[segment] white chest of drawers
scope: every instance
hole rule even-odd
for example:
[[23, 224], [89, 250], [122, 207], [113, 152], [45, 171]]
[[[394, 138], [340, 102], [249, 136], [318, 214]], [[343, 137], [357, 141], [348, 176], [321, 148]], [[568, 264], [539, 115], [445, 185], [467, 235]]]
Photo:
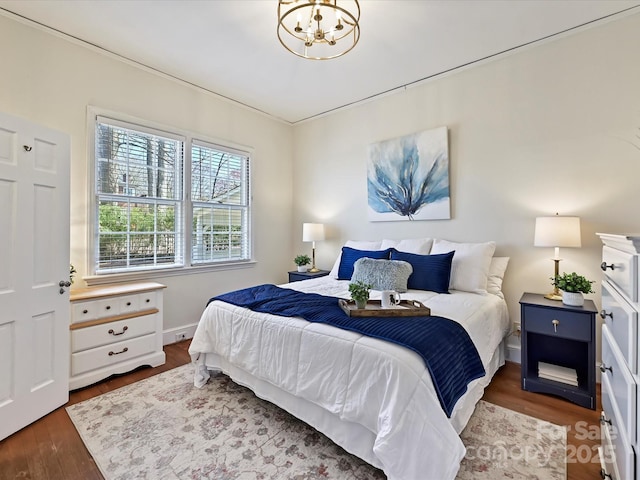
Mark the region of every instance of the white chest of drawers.
[[163, 293], [164, 285], [153, 282], [102, 286], [73, 290], [70, 295], [71, 307], [71, 342], [70, 389], [77, 389], [91, 384], [115, 374], [127, 372], [142, 365], [157, 366], [165, 364], [165, 354], [162, 347], [163, 311]]
[[621, 480], [629, 480], [640, 479], [640, 430], [637, 425], [640, 418], [640, 370], [638, 349], [639, 337], [638, 321], [640, 309], [640, 273], [639, 268], [640, 246], [640, 235], [619, 235], [598, 233], [603, 243], [601, 268], [604, 273], [602, 284], [602, 309], [600, 315], [604, 322], [602, 329], [602, 401], [603, 411], [601, 419], [603, 427], [601, 458], [603, 466], [602, 478]]

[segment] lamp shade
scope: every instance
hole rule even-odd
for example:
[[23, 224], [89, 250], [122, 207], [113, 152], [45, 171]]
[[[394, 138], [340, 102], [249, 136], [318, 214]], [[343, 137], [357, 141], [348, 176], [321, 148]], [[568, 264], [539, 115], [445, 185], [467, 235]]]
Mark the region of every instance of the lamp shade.
[[561, 216], [557, 215], [548, 217], [536, 217], [534, 240], [534, 246], [541, 247], [581, 247], [580, 218], [571, 216]]
[[316, 223], [303, 223], [303, 231], [302, 238], [303, 242], [320, 241], [325, 240], [324, 224]]

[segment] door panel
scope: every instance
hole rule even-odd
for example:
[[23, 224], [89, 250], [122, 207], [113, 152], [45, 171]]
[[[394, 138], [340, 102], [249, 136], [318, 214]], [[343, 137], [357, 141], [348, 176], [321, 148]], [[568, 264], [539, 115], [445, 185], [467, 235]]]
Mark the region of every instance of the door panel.
[[68, 401], [69, 354], [69, 301], [67, 288], [61, 295], [59, 282], [69, 279], [69, 136], [12, 116], [0, 113], [0, 275], [0, 440], [62, 405]]

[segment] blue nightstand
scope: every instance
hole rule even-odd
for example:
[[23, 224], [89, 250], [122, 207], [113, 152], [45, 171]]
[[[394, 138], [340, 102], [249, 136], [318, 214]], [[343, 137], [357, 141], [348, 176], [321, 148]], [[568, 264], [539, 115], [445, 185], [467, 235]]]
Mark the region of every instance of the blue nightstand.
[[326, 270], [320, 270], [317, 272], [307, 272], [289, 271], [288, 274], [290, 283], [293, 282], [305, 280], [322, 277], [328, 275], [330, 272]]
[[[596, 371], [595, 346], [596, 308], [593, 301], [587, 299], [581, 307], [567, 306], [560, 302], [546, 299], [542, 294], [525, 293], [520, 300], [521, 310], [521, 335], [522, 347], [521, 372], [522, 390], [557, 395], [584, 407], [596, 409]], [[577, 385], [540, 377], [539, 370], [541, 361], [544, 368], [549, 365], [560, 367], [560, 370], [569, 369], [576, 372]]]

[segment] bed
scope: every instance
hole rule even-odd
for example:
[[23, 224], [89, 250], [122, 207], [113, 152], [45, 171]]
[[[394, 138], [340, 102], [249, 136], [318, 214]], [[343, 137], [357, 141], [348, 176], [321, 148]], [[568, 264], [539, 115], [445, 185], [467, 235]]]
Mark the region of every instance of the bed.
[[[448, 293], [412, 288], [401, 294], [402, 298], [420, 301], [431, 309], [432, 314], [448, 318], [462, 325], [474, 343], [486, 374], [470, 383], [448, 417], [441, 405], [425, 362], [416, 352], [399, 345], [321, 323], [309, 322], [300, 318], [261, 313], [218, 300], [211, 301], [204, 311], [189, 349], [195, 366], [194, 381], [196, 386], [205, 385], [211, 371], [222, 371], [236, 382], [253, 390], [258, 396], [275, 404], [314, 427], [349, 452], [383, 470], [390, 480], [454, 479], [466, 450], [459, 436], [495, 372], [504, 362], [504, 340], [508, 333], [510, 324], [501, 286], [508, 258], [494, 257], [495, 243], [459, 243], [428, 239], [411, 239], [402, 241], [346, 242], [329, 276], [281, 285], [282, 288], [349, 299], [348, 278], [339, 279], [338, 272], [354, 250], [357, 257], [362, 252], [392, 250], [415, 255], [412, 276], [425, 270], [421, 263], [455, 250], [449, 265]], [[381, 292], [373, 290], [370, 299], [378, 299]]]

